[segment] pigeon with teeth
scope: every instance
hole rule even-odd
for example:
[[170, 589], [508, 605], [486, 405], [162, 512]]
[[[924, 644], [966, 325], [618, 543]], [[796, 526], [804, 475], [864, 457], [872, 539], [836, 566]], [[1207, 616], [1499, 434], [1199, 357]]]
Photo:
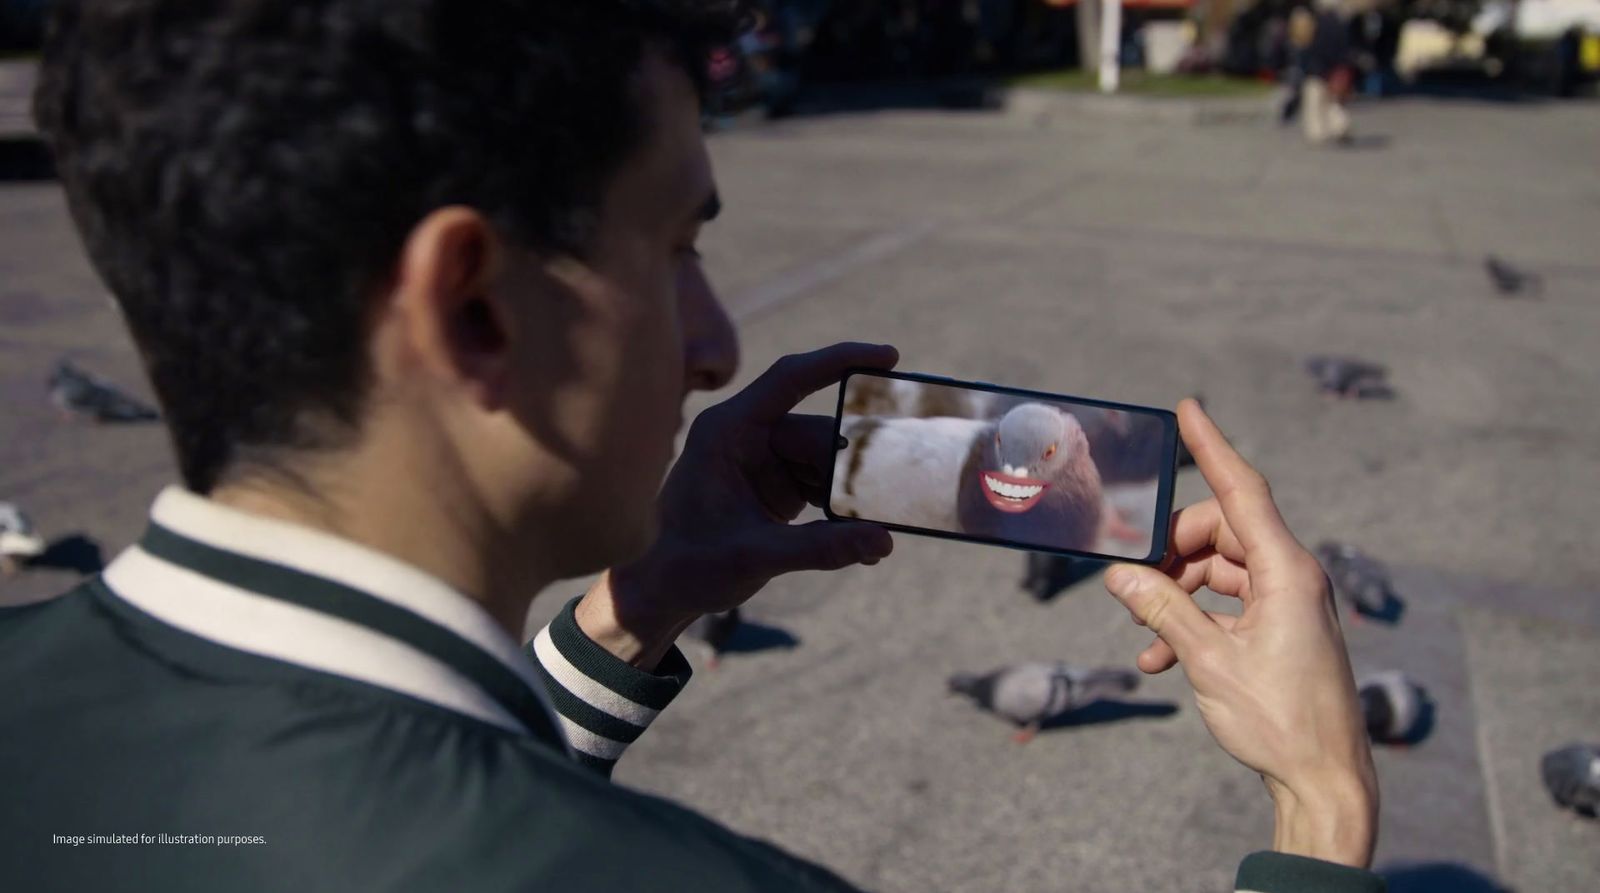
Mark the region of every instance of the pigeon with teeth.
[[0, 502], [0, 572], [7, 576], [16, 573], [19, 563], [36, 558], [46, 552], [45, 540], [37, 534], [31, 519], [12, 503]]
[[1081, 425], [1072, 415], [1038, 402], [1014, 406], [996, 421], [950, 417], [896, 418], [845, 415], [840, 430], [847, 444], [836, 453], [830, 506], [837, 515], [874, 521], [1013, 540], [1045, 547], [1088, 551], [1098, 540], [1102, 509], [1102, 486]]
[[160, 416], [153, 408], [122, 392], [109, 383], [77, 367], [69, 361], [63, 359], [58, 363], [49, 380], [50, 398], [65, 416], [84, 416], [99, 422], [136, 422], [157, 420]]
[[1043, 726], [1099, 701], [1114, 699], [1134, 691], [1139, 683], [1139, 673], [1123, 668], [1080, 668], [1061, 662], [1027, 662], [995, 670], [986, 674], [956, 674], [948, 679], [948, 691], [969, 697], [981, 708], [1008, 720], [1019, 727], [1013, 739], [1020, 744], [1031, 740]]
[[972, 441], [960, 478], [956, 512], [961, 531], [969, 534], [1072, 550], [1093, 550], [1098, 540], [1103, 509], [1101, 480], [1082, 425], [1074, 415], [1040, 403], [1024, 403], [1009, 410], [987, 434]]

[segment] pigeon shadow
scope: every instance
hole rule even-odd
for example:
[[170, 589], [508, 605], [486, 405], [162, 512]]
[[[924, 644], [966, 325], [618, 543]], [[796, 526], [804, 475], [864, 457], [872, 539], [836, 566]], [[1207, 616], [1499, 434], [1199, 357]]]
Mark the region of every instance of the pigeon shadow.
[[800, 644], [800, 639], [782, 628], [746, 620], [742, 620], [729, 639], [718, 650], [722, 653], [753, 653], [777, 649], [792, 649]]
[[1377, 872], [1386, 882], [1389, 893], [1512, 893], [1511, 888], [1502, 885], [1490, 877], [1462, 864], [1447, 862], [1404, 864], [1380, 868]]
[[1387, 625], [1397, 625], [1407, 609], [1403, 600], [1392, 592], [1385, 594], [1384, 603], [1381, 609], [1375, 610], [1358, 606], [1355, 612], [1363, 619]]
[[1393, 400], [1397, 398], [1397, 393], [1393, 387], [1385, 382], [1373, 382], [1361, 384], [1343, 392], [1334, 391], [1323, 388], [1320, 392], [1326, 397], [1333, 400], [1361, 401], [1368, 400]]
[[1392, 137], [1382, 134], [1358, 134], [1350, 137], [1338, 145], [1345, 150], [1362, 151], [1382, 150], [1388, 147], [1392, 142]]
[[1163, 718], [1175, 714], [1180, 708], [1173, 702], [1099, 701], [1084, 708], [1074, 711], [1041, 724], [1040, 731], [1119, 722], [1129, 720]]
[[59, 539], [49, 545], [43, 553], [27, 562], [29, 568], [68, 570], [86, 576], [101, 572], [105, 565], [101, 548], [94, 540], [80, 534], [74, 534]]

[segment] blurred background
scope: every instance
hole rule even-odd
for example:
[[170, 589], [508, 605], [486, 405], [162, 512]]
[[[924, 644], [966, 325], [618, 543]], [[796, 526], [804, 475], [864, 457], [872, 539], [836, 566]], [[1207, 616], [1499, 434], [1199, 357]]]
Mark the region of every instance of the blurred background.
[[[850, 338], [898, 344], [907, 370], [1164, 407], [1194, 393], [1269, 479], [1292, 527], [1330, 566], [1358, 676], [1386, 673], [1417, 701], [1374, 726], [1384, 798], [1378, 865], [1396, 891], [1577, 890], [1600, 878], [1600, 825], [1555, 803], [1541, 775], [1541, 756], [1574, 741], [1600, 741], [1600, 561], [1594, 520], [1600, 505], [1600, 351], [1600, 0], [1357, 0], [1318, 4], [1213, 0], [769, 0], [754, 31], [705, 60], [716, 90], [705, 122], [727, 212], [703, 238], [707, 265], [743, 335], [742, 385], [781, 354]], [[1008, 724], [947, 691], [946, 677], [1028, 661], [1127, 667], [1148, 639], [1102, 591], [1095, 566], [1043, 567], [1018, 552], [904, 536], [881, 566], [779, 580], [710, 643], [688, 643], [697, 681], [618, 766], [619, 781], [672, 796], [881, 890], [1226, 890], [1239, 857], [1270, 842], [1271, 809], [1257, 779], [1214, 747], [1177, 674], [1150, 678], [1111, 705], [1052, 719], [1023, 745]], [[42, 1], [6, 0], [0, 15], [0, 500], [26, 509], [43, 552], [9, 562], [0, 601], [12, 605], [58, 594], [136, 538], [153, 495], [176, 475], [159, 425], [104, 424], [59, 413], [46, 384], [62, 359], [146, 401], [150, 394], [109, 297], [84, 261], [28, 112]], [[585, 580], [538, 599], [530, 624], [542, 622]], [[1179, 505], [1207, 494], [1196, 472], [1180, 473]], [[806, 407], [832, 413], [837, 395], [825, 392]]]

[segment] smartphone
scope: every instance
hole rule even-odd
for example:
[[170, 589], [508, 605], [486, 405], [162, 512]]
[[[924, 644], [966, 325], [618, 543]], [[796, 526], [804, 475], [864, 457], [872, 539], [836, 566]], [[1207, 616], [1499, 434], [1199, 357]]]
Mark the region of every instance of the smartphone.
[[825, 514], [833, 520], [860, 519], [910, 533], [1095, 559], [1159, 564], [1166, 552], [1178, 446], [1176, 415], [1165, 410], [908, 372], [854, 369], [842, 379], [835, 421], [835, 446]]

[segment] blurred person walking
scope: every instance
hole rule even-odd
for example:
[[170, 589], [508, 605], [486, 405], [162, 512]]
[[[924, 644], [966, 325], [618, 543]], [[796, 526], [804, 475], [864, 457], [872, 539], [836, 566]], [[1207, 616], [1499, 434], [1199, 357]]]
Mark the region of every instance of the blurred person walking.
[[1381, 98], [1393, 91], [1396, 80], [1394, 64], [1398, 50], [1401, 21], [1390, 6], [1374, 1], [1371, 6], [1351, 17], [1349, 24], [1350, 59], [1361, 76], [1361, 89], [1364, 94]]
[[1338, 10], [1340, 0], [1317, 0], [1317, 8], [1297, 7], [1290, 13], [1289, 38], [1301, 61], [1301, 99], [1299, 110], [1306, 140], [1314, 146], [1347, 141], [1351, 128], [1350, 117], [1345, 107], [1351, 88], [1352, 71], [1349, 65], [1348, 29]]

